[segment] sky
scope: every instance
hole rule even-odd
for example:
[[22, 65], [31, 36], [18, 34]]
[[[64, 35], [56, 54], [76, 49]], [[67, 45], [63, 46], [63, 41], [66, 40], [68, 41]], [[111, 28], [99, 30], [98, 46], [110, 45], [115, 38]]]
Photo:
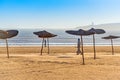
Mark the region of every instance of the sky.
[[120, 23], [120, 0], [0, 0], [0, 28], [35, 28], [60, 29], [65, 29], [74, 28], [80, 26], [90, 25], [93, 21], [95, 25], [96, 24], [115, 23]]

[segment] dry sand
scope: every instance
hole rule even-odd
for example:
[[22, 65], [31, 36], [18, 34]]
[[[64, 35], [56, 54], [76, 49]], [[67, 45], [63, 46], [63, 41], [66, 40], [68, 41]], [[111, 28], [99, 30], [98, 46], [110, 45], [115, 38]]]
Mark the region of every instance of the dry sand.
[[[96, 51], [97, 49], [97, 58], [95, 61], [93, 58], [93, 51], [92, 47], [88, 46], [85, 46], [85, 61], [86, 65], [82, 65], [82, 60], [81, 55], [76, 55], [76, 47], [74, 46], [70, 47], [68, 46], [54, 47], [56, 46], [52, 47], [51, 48], [50, 53], [49, 55], [45, 53], [44, 52], [42, 56], [39, 55], [40, 49], [39, 47], [11, 47], [9, 48], [10, 54], [10, 58], [8, 59], [6, 55], [6, 50], [4, 47], [0, 47], [0, 80], [120, 80], [120, 47], [118, 46], [115, 47], [115, 55], [111, 55], [111, 47], [105, 46], [97, 46]], [[45, 52], [47, 52], [46, 50], [45, 48]]]

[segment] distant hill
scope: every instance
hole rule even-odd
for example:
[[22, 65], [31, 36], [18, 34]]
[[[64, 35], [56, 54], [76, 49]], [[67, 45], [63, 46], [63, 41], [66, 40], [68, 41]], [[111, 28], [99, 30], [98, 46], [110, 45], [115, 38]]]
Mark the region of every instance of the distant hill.
[[95, 25], [90, 25], [77, 27], [74, 29], [84, 29], [97, 28], [104, 29], [110, 31], [120, 31], [120, 23], [111, 23], [107, 24], [103, 24]]

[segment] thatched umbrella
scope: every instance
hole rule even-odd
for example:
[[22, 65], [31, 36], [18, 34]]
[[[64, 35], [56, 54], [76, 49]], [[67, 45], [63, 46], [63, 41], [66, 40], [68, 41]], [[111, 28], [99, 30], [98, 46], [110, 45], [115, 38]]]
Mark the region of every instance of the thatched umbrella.
[[111, 41], [112, 53], [112, 55], [114, 55], [114, 51], [113, 40], [114, 39], [120, 38], [120, 36], [118, 36], [108, 35], [110, 36], [102, 37], [102, 39], [110, 39]]
[[45, 44], [46, 47], [46, 40], [47, 38], [48, 48], [48, 55], [49, 53], [49, 38], [51, 38], [57, 36], [57, 35], [51, 33], [44, 30], [42, 31], [34, 32], [32, 33], [36, 35], [40, 38], [43, 38], [42, 43], [41, 54], [42, 56], [43, 46], [44, 42]]
[[101, 29], [96, 29], [92, 28], [88, 30], [93, 36], [93, 43], [94, 55], [94, 59], [96, 59], [96, 55], [95, 42], [95, 34], [101, 34], [105, 33], [105, 30]]
[[15, 37], [18, 33], [18, 31], [16, 30], [11, 30], [3, 31], [5, 30], [0, 30], [0, 39], [5, 39], [6, 41], [7, 54], [8, 59], [9, 58], [9, 54], [8, 43], [7, 39], [10, 38]]
[[82, 53], [83, 65], [85, 64], [84, 57], [83, 42], [83, 40], [82, 36], [86, 36], [92, 34], [90, 32], [80, 29], [76, 31], [74, 30], [67, 30], [66, 33], [74, 35], [77, 35], [81, 37], [81, 43]]

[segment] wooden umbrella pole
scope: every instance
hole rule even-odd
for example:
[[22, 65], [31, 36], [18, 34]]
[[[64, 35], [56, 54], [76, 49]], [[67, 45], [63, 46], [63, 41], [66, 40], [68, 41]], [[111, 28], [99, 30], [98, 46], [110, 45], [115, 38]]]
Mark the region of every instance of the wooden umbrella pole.
[[112, 55], [114, 55], [114, 49], [113, 44], [113, 40], [111, 38], [111, 42], [112, 50]]
[[81, 37], [81, 50], [82, 52], [81, 53], [83, 54], [83, 43], [82, 34]]
[[49, 53], [49, 38], [47, 38], [48, 48], [48, 55]]
[[41, 50], [41, 54], [42, 56], [43, 47], [44, 39], [43, 37], [42, 44]]
[[6, 44], [7, 54], [8, 59], [9, 58], [9, 54], [8, 43], [7, 38], [6, 40]]
[[82, 49], [82, 53], [83, 65], [85, 65], [84, 56], [83, 44], [83, 39], [81, 34], [81, 39]]
[[93, 43], [94, 55], [94, 59], [96, 59], [96, 52], [95, 41], [95, 35], [93, 33]]

